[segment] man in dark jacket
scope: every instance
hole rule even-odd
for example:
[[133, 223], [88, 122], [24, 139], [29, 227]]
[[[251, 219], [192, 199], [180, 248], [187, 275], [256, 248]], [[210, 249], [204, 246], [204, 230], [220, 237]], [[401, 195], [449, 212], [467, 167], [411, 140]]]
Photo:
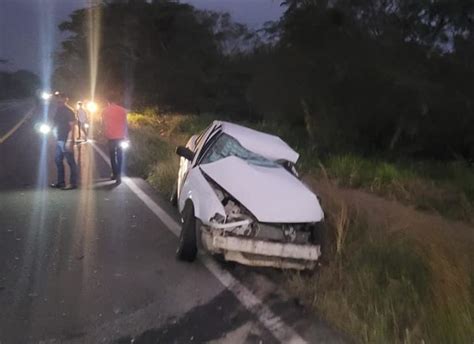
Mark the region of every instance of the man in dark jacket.
[[[53, 124], [56, 130], [57, 138], [55, 161], [57, 169], [57, 183], [51, 185], [51, 187], [66, 190], [77, 189], [77, 166], [74, 157], [74, 133], [76, 121], [74, 112], [67, 104], [68, 99], [66, 95], [58, 93], [56, 93], [55, 98], [57, 101], [57, 108], [53, 120]], [[66, 159], [70, 169], [70, 185], [66, 187], [65, 180], [64, 157]]]

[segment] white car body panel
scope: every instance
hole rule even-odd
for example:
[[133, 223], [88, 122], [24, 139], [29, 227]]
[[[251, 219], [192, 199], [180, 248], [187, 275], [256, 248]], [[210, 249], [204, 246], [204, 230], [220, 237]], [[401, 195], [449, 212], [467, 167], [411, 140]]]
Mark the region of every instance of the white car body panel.
[[215, 216], [216, 212], [225, 217], [225, 211], [223, 206], [217, 197], [215, 192], [204, 177], [199, 169], [195, 168], [190, 170], [183, 185], [178, 201], [178, 207], [180, 212], [184, 210], [185, 203], [188, 199], [192, 200], [194, 206], [195, 216], [201, 220], [205, 224], [209, 224], [211, 218]]
[[[181, 189], [184, 181], [189, 170], [192, 164], [192, 162], [182, 157], [180, 159], [180, 165], [178, 175], [177, 190], [178, 196], [181, 192]], [[194, 150], [195, 141], [197, 137], [197, 135], [193, 135], [188, 141], [186, 147], [192, 150]]]
[[[321, 255], [321, 246], [311, 241], [292, 241], [290, 234], [294, 224], [312, 225], [317, 222], [323, 221], [324, 215], [317, 196], [294, 175], [281, 165], [270, 167], [257, 166], [235, 156], [231, 156], [209, 163], [204, 164], [202, 159], [208, 150], [207, 142], [212, 143], [213, 137], [223, 132], [237, 140], [241, 145], [248, 150], [273, 161], [286, 161], [295, 164], [300, 155], [278, 137], [227, 122], [215, 121], [205, 131], [190, 138], [186, 146], [195, 154], [192, 162], [181, 157], [177, 185], [178, 209], [182, 213], [187, 201], [192, 200], [195, 217], [202, 222], [200, 232], [200, 246], [212, 254], [223, 254], [225, 259], [248, 265], [295, 269], [313, 269]], [[310, 238], [307, 230], [300, 232], [299, 238]], [[254, 233], [256, 227], [259, 234]]]
[[316, 195], [312, 192], [298, 179], [282, 167], [263, 167], [252, 165], [236, 157], [228, 157], [212, 163], [200, 165], [200, 168], [221, 187], [250, 211], [260, 222], [273, 223], [308, 223], [321, 221], [324, 215]]
[[299, 157], [299, 154], [295, 151], [285, 142], [277, 136], [271, 135], [238, 125], [226, 122], [215, 121], [214, 124], [221, 124], [223, 132], [235, 138], [242, 146], [251, 151], [274, 161], [281, 160], [287, 160], [295, 164]]

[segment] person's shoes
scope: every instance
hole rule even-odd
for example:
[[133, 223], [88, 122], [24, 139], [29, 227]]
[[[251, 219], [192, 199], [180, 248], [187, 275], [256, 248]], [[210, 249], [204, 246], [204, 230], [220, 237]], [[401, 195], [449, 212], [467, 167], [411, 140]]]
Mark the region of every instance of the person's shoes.
[[61, 190], [66, 190], [64, 191], [71, 190], [77, 189], [77, 185], [73, 184], [69, 185], [66, 187], [61, 188]]
[[116, 183], [115, 181], [116, 185], [122, 184], [121, 183], [121, 178], [119, 175], [116, 179]]
[[110, 177], [110, 180], [116, 180], [117, 178], [118, 177], [112, 174]]
[[49, 185], [51, 186], [49, 187], [54, 188], [61, 189], [65, 187], [65, 184], [61, 183], [54, 183]]

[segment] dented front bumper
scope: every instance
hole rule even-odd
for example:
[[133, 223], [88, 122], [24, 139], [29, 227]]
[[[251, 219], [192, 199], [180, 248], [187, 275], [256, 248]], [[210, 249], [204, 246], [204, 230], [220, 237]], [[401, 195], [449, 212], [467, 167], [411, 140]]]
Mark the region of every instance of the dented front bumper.
[[273, 267], [287, 269], [296, 269], [300, 270], [309, 269], [313, 269], [316, 265], [321, 254], [320, 245], [308, 245], [268, 241], [237, 236], [228, 236], [222, 235], [222, 232], [210, 229], [206, 231], [202, 231], [202, 242], [206, 249], [212, 253], [218, 253], [223, 255], [226, 260], [252, 266]]

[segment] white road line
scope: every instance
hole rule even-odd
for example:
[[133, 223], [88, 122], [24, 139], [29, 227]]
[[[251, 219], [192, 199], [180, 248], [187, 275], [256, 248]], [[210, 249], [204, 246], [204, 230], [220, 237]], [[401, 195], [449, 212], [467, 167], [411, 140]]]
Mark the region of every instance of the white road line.
[[[203, 264], [221, 283], [226, 288], [233, 293], [233, 294], [246, 309], [253, 314], [274, 337], [281, 343], [302, 344], [308, 343], [299, 335], [278, 316], [273, 313], [262, 301], [228, 272], [217, 265], [215, 261], [208, 256], [203, 254], [198, 256]], [[142, 190], [138, 186], [132, 179], [127, 178], [123, 178], [124, 182], [131, 190], [167, 227], [174, 235], [179, 236], [180, 230], [180, 225], [160, 207]], [[109, 157], [94, 143], [90, 144], [105, 161], [110, 166]]]
[[31, 109], [15, 126], [2, 137], [0, 139], [0, 144], [2, 144], [4, 142], [20, 128], [23, 124], [33, 113], [33, 109]]

